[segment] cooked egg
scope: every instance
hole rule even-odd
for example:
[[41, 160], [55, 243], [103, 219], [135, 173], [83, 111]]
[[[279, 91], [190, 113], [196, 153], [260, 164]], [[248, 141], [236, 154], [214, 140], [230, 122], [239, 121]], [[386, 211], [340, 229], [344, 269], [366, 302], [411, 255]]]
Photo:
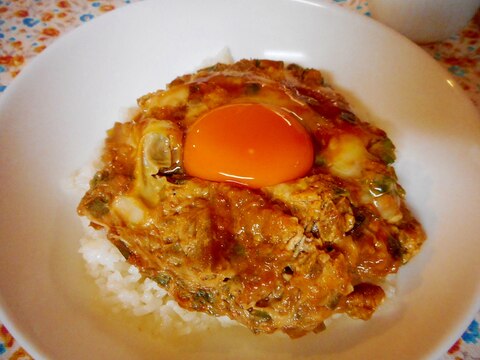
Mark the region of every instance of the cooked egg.
[[367, 151], [361, 139], [352, 134], [342, 134], [342, 135], [332, 138], [329, 143], [327, 148], [324, 152], [324, 155], [330, 165], [330, 169], [333, 174], [342, 178], [351, 178], [360, 176], [364, 167], [364, 164], [367, 159]]
[[112, 203], [111, 208], [120, 218], [128, 223], [134, 224], [138, 224], [143, 221], [145, 216], [144, 205], [137, 199], [133, 197], [127, 196], [117, 196]]
[[184, 148], [184, 166], [187, 174], [208, 180], [222, 182], [230, 182], [256, 188], [277, 184], [304, 176], [311, 168], [314, 156], [313, 145], [309, 134], [294, 116], [283, 109], [261, 104], [230, 104], [212, 110], [199, 118], [189, 129], [186, 136]]

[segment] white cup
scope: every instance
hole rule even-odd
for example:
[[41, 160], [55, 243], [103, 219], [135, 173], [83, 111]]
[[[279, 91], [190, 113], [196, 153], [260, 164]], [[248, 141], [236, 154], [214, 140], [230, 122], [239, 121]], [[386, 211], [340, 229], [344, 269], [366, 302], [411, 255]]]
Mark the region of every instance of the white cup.
[[480, 0], [369, 0], [369, 8], [373, 17], [418, 43], [426, 43], [444, 40], [460, 31], [472, 19], [480, 5]]

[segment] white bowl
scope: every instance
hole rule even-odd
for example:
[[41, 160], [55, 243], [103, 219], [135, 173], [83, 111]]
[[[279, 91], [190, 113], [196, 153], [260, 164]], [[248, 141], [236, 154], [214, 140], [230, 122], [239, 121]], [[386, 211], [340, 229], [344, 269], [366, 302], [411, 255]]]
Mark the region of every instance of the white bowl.
[[451, 36], [456, 34], [463, 28], [464, 28], [473, 17], [480, 6], [480, 0], [369, 0], [369, 8], [373, 17], [378, 20], [398, 31], [412, 40], [419, 43], [426, 43], [440, 41], [444, 40]]

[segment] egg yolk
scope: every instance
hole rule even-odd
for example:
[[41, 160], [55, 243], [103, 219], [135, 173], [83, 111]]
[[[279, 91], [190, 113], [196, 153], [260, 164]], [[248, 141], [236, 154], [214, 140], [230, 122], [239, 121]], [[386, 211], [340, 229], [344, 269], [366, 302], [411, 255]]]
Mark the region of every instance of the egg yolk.
[[232, 104], [217, 108], [201, 116], [189, 129], [186, 135], [184, 147], [184, 166], [187, 174], [207, 180], [223, 182], [232, 182], [254, 188], [259, 188], [280, 183], [298, 178], [305, 175], [311, 168], [314, 156], [313, 146], [310, 135], [294, 116], [284, 110], [267, 105], [259, 104]]

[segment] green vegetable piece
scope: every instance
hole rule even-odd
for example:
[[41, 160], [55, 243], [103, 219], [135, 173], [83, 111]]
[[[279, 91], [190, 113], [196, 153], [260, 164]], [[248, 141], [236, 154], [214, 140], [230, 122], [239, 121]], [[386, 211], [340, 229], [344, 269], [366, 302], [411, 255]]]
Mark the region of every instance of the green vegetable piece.
[[343, 120], [351, 124], [353, 124], [357, 123], [357, 119], [356, 115], [351, 112], [347, 111], [343, 111], [342, 113], [341, 111], [340, 118]]
[[92, 215], [97, 218], [100, 218], [109, 213], [108, 202], [108, 201], [102, 198], [94, 198], [89, 204], [88, 202], [87, 208], [91, 215]]
[[331, 310], [335, 310], [340, 301], [340, 295], [338, 294], [334, 294], [329, 300], [326, 306], [327, 306], [327, 308]]
[[250, 96], [258, 94], [262, 88], [262, 85], [259, 83], [247, 83], [245, 86], [245, 94]]
[[406, 192], [404, 188], [399, 184], [397, 182], [396, 186], [396, 190], [397, 196], [398, 194], [401, 198], [405, 198], [406, 194]]
[[162, 273], [158, 273], [156, 276], [152, 277], [152, 281], [153, 280], [163, 287], [167, 287], [171, 279], [171, 278], [168, 274]]
[[272, 317], [265, 311], [261, 310], [252, 310], [251, 313], [252, 316], [255, 317], [256, 321], [261, 322], [267, 322], [272, 321]]
[[349, 195], [349, 192], [345, 189], [341, 187], [337, 187], [337, 186], [333, 188], [333, 190], [335, 197], [345, 197]]
[[378, 178], [373, 180], [370, 185], [370, 191], [373, 196], [377, 197], [387, 193], [396, 194], [396, 189], [397, 185], [395, 179], [392, 178], [388, 176], [382, 176]]
[[246, 255], [246, 250], [244, 246], [238, 243], [235, 243], [232, 250], [233, 250], [233, 254], [237, 256], [242, 257]]
[[388, 186], [385, 182], [379, 181], [374, 181], [372, 184], [371, 188], [371, 192], [376, 196], [379, 196], [384, 194], [388, 192], [389, 191], [389, 187]]
[[375, 197], [377, 197], [385, 194], [389, 194], [394, 196], [398, 196], [402, 198], [405, 197], [405, 190], [397, 183], [396, 179], [388, 176], [382, 176], [370, 182], [370, 193]]
[[316, 166], [321, 166], [319, 167], [325, 166], [327, 165], [327, 161], [323, 155], [317, 153], [315, 156], [315, 160], [314, 162]]
[[91, 180], [90, 183], [90, 187], [93, 188], [94, 188], [99, 184], [104, 181], [108, 179], [109, 175], [108, 172], [104, 171], [97, 171], [94, 176]]
[[395, 150], [395, 146], [389, 138], [385, 138], [376, 142], [370, 146], [369, 151], [374, 155], [378, 157], [387, 165], [393, 164], [396, 159]]
[[199, 301], [202, 303], [209, 303], [209, 304], [213, 303], [214, 298], [212, 293], [203, 289], [201, 289], [197, 291], [194, 296], [195, 298], [195, 300]]
[[397, 260], [402, 258], [405, 251], [400, 241], [396, 238], [392, 236], [388, 236], [387, 241], [387, 247], [388, 251], [396, 261]]
[[211, 72], [212, 71], [216, 71], [218, 67], [217, 65], [219, 64], [214, 64], [216, 65], [212, 65], [208, 67], [206, 67], [200, 70]]

